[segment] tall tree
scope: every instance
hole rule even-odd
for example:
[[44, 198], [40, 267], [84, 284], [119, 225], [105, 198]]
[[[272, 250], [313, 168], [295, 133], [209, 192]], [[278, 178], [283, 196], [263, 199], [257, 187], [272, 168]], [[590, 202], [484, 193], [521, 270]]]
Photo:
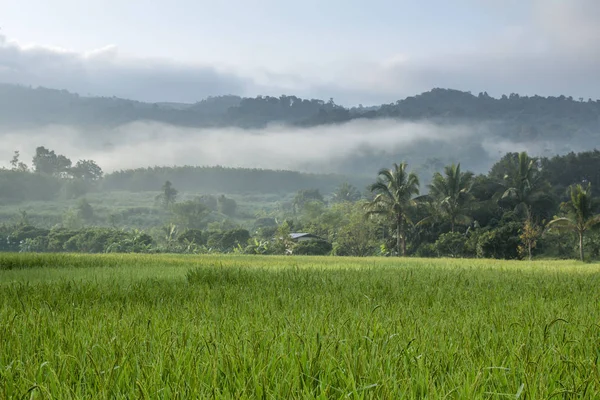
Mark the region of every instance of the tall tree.
[[443, 218], [450, 222], [451, 228], [451, 232], [455, 232], [455, 226], [458, 224], [466, 225], [470, 223], [471, 219], [469, 211], [473, 201], [473, 197], [470, 192], [473, 184], [473, 174], [470, 172], [461, 172], [460, 165], [453, 164], [445, 167], [443, 176], [439, 171], [434, 174], [432, 182], [428, 185], [429, 191], [429, 195], [435, 203], [436, 208]]
[[583, 241], [585, 233], [596, 225], [600, 223], [600, 215], [594, 214], [593, 200], [591, 182], [585, 187], [580, 184], [573, 185], [569, 188], [570, 196], [570, 201], [562, 206], [566, 207], [567, 217], [556, 218], [548, 223], [548, 229], [554, 229], [574, 232], [578, 235], [579, 241], [579, 250], [581, 262], [584, 260], [584, 250]]
[[35, 170], [35, 172], [40, 173], [57, 176], [68, 173], [72, 164], [71, 160], [63, 155], [58, 155], [53, 151], [49, 150], [42, 146], [36, 148], [36, 153], [32, 160]]
[[163, 185], [161, 189], [161, 193], [157, 196], [156, 195], [156, 200], [160, 201], [163, 205], [166, 208], [175, 203], [178, 192], [173, 186], [171, 182], [167, 180]]
[[407, 225], [412, 223], [409, 216], [409, 210], [415, 203], [413, 197], [419, 194], [419, 180], [416, 174], [407, 171], [407, 164], [403, 162], [400, 165], [394, 164], [392, 169], [381, 169], [378, 174], [378, 178], [376, 182], [369, 186], [369, 190], [376, 195], [373, 200], [366, 205], [367, 215], [380, 215], [388, 217], [392, 219], [396, 228], [396, 244], [398, 254], [406, 255], [406, 229]]
[[[526, 152], [522, 152], [517, 155], [514, 153], [507, 154], [498, 164], [505, 165], [504, 175], [501, 180], [504, 188], [500, 201], [507, 202], [515, 207], [515, 212], [519, 213], [524, 219], [529, 220], [533, 217], [532, 213], [534, 209], [551, 208], [553, 204], [552, 198], [548, 193], [547, 183], [544, 179], [538, 166], [540, 160], [530, 157]], [[490, 176], [498, 172], [493, 167]]]

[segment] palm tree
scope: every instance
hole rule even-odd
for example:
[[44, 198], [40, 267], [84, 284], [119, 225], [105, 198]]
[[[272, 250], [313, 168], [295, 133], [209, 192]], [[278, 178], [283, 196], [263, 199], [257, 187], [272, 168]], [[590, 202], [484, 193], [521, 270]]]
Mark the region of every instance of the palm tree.
[[549, 197], [543, 191], [541, 187], [543, 183], [542, 175], [538, 167], [538, 159], [530, 157], [525, 151], [518, 154], [516, 165], [513, 164], [511, 170], [507, 172], [504, 178], [504, 185], [506, 188], [501, 197], [503, 199], [513, 200], [516, 204], [515, 211], [524, 211], [525, 220], [531, 220], [532, 216], [532, 209], [534, 205], [550, 201]]
[[571, 201], [566, 204], [568, 208], [568, 217], [556, 218], [548, 223], [548, 229], [556, 228], [558, 230], [569, 231], [577, 233], [579, 240], [580, 260], [584, 261], [584, 254], [583, 241], [585, 232], [589, 230], [596, 225], [600, 223], [600, 215], [593, 215], [593, 201], [591, 183], [584, 188], [581, 184], [573, 185], [569, 188]]
[[397, 248], [398, 254], [406, 255], [406, 238], [405, 231], [406, 225], [411, 223], [408, 213], [409, 208], [414, 205], [413, 195], [419, 195], [419, 181], [417, 175], [412, 172], [408, 173], [407, 168], [407, 164], [403, 162], [400, 165], [394, 164], [392, 169], [381, 169], [378, 174], [378, 178], [376, 182], [369, 186], [369, 190], [373, 193], [377, 193], [373, 200], [366, 205], [367, 211], [367, 215], [382, 215], [392, 218], [396, 227]]
[[[470, 192], [473, 184], [473, 174], [470, 172], [461, 172], [460, 165], [453, 164], [445, 167], [444, 175], [436, 172], [430, 185], [428, 185], [429, 191], [429, 197], [435, 201], [436, 207], [440, 214], [451, 223], [451, 232], [454, 233], [456, 224], [468, 225], [471, 221], [471, 217], [467, 214], [473, 199], [473, 197]], [[428, 222], [432, 217], [428, 217], [418, 223]]]

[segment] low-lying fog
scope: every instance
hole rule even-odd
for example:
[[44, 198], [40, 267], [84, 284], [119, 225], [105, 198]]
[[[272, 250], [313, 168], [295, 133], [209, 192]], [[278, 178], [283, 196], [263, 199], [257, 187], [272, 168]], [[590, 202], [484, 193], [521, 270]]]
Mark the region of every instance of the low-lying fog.
[[80, 159], [93, 159], [107, 172], [122, 169], [153, 166], [197, 165], [299, 170], [313, 172], [335, 172], [349, 174], [373, 174], [379, 168], [393, 162], [408, 161], [415, 168], [437, 168], [444, 163], [461, 162], [468, 168], [484, 172], [506, 152], [526, 150], [535, 155], [551, 155], [571, 150], [558, 143], [514, 143], [503, 138], [500, 132], [493, 132], [492, 124], [439, 124], [423, 122], [404, 122], [396, 120], [355, 120], [344, 124], [302, 128], [275, 125], [262, 129], [217, 128], [211, 129], [194, 129], [149, 122], [137, 122], [111, 129], [90, 131], [66, 126], [50, 126], [29, 131], [13, 131], [1, 133], [0, 164], [7, 167], [15, 149], [21, 152], [21, 160], [30, 165], [37, 146], [44, 146], [68, 157], [74, 162]]

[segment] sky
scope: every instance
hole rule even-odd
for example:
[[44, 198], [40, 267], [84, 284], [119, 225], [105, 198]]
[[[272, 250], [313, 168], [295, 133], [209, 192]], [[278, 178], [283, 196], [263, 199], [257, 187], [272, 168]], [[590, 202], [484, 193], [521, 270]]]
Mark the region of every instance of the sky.
[[333, 99], [339, 104], [350, 105], [387, 103], [437, 87], [450, 88], [498, 96], [515, 92], [525, 95], [562, 95], [600, 99], [600, 0], [590, 0], [305, 0], [301, 1], [259, 0], [206, 1], [202, 0], [19, 0], [0, 0], [0, 82], [66, 89], [84, 95], [116, 96], [146, 101], [194, 102], [209, 96], [232, 94], [247, 96], [285, 94], [311, 98]]

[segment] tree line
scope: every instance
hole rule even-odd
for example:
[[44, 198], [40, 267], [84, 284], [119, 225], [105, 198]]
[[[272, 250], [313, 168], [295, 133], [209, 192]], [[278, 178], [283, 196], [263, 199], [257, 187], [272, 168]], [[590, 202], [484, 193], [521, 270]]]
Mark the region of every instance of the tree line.
[[[600, 152], [595, 151], [554, 157], [550, 159], [532, 157], [525, 153], [508, 153], [494, 165], [488, 174], [477, 174], [462, 170], [460, 164], [448, 165], [432, 176], [428, 184], [421, 186], [419, 177], [403, 162], [381, 170], [364, 191], [349, 182], [339, 184], [333, 191], [324, 194], [316, 188], [298, 190], [292, 201], [276, 210], [258, 213], [250, 224], [236, 220], [237, 203], [229, 197], [205, 195], [180, 202], [178, 187], [167, 180], [157, 190], [156, 202], [169, 219], [166, 224], [148, 229], [141, 248], [117, 245], [122, 240], [129, 243], [140, 231], [107, 227], [64, 225], [48, 229], [34, 228], [26, 221], [2, 228], [2, 236], [9, 238], [5, 250], [38, 251], [99, 251], [238, 252], [253, 254], [326, 254], [352, 256], [371, 256], [476, 257], [514, 259], [541, 257], [564, 258], [577, 257], [581, 259], [600, 257], [599, 203], [596, 199], [599, 180]], [[295, 232], [311, 233], [324, 240], [305, 243], [295, 242], [289, 235]], [[94, 210], [83, 200], [76, 210], [80, 219], [91, 219]], [[66, 165], [59, 156], [50, 165]], [[103, 245], [91, 246], [96, 237]], [[64, 170], [54, 169], [56, 175], [66, 174]], [[226, 219], [214, 220], [215, 215], [221, 215]], [[54, 156], [41, 152], [52, 160]]]

